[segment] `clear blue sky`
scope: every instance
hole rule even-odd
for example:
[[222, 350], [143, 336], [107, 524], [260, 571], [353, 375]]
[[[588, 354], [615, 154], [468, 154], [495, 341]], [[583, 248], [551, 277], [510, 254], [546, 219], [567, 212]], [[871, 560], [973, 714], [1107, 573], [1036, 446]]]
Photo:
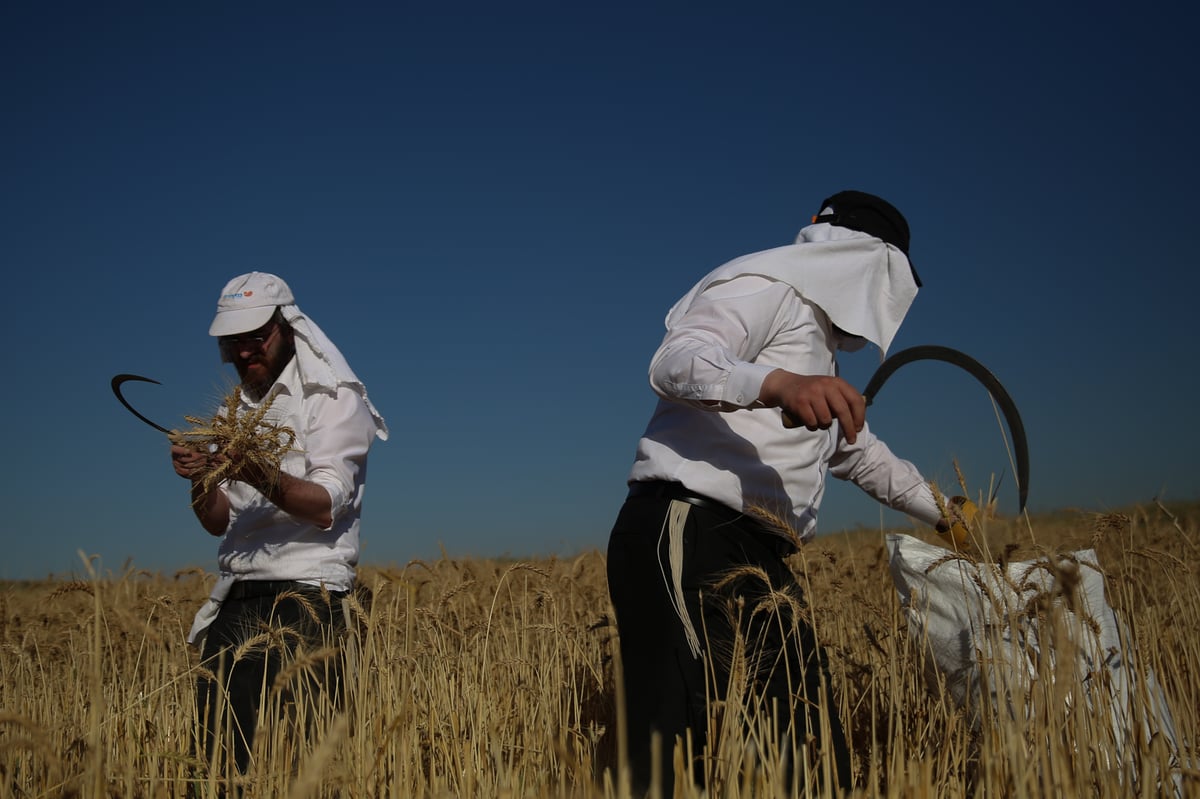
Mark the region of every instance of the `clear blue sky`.
[[[190, 516], [186, 484], [171, 472], [164, 438], [125, 412], [108, 390], [113, 374], [132, 371], [163, 381], [127, 392], [144, 413], [171, 427], [209, 411], [233, 378], [206, 332], [221, 286], [248, 270], [276, 271], [292, 285], [299, 303], [342, 348], [391, 426], [392, 438], [372, 450], [363, 526], [364, 563], [403, 564], [413, 557], [565, 554], [605, 546], [637, 440], [655, 401], [644, 376], [668, 307], [710, 268], [744, 253], [789, 243], [822, 197], [847, 187], [879, 193], [905, 211], [913, 231], [912, 254], [925, 283], [892, 350], [929, 342], [962, 349], [992, 368], [1019, 403], [1033, 452], [1030, 509], [1102, 511], [1136, 502], [1200, 497], [1195, 310], [1199, 290], [1197, 60], [1182, 4], [1101, 4], [1070, 12], [1065, 4], [729, 3], [28, 3], [0, 9], [0, 233], [7, 368], [2, 579], [81, 571], [77, 550], [100, 555], [103, 570], [214, 568], [216, 544]], [[875, 431], [932, 478], [951, 486], [957, 457], [976, 489], [1003, 473], [999, 510], [1015, 512], [1017, 494], [998, 425], [983, 389], [948, 365], [916, 364], [895, 375], [868, 414]], [[880, 524], [879, 506], [848, 485], [827, 494], [821, 529]], [[879, 359], [876, 351], [846, 356], [843, 374], [862, 388]]]

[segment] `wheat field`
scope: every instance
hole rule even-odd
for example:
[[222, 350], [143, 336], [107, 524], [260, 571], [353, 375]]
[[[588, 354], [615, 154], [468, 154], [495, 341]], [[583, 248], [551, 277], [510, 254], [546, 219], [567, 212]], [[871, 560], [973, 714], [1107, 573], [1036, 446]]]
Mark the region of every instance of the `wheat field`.
[[[450, 558], [360, 570], [360, 589], [346, 606], [355, 634], [341, 652], [301, 652], [268, 690], [290, 720], [256, 737], [253, 763], [236, 788], [245, 797], [630, 797], [620, 749], [615, 661], [617, 650], [601, 551], [574, 556], [523, 562]], [[1040, 663], [1018, 714], [959, 708], [929, 671], [925, 648], [913, 641], [891, 578], [882, 530], [860, 530], [819, 537], [793, 558], [818, 636], [829, 651], [834, 694], [853, 746], [854, 795], [876, 797], [1200, 796], [1200, 766], [1195, 749], [1200, 707], [1200, 503], [1165, 505], [1157, 501], [1116, 512], [1065, 511], [1033, 518], [983, 520], [968, 559], [1001, 562], [1048, 553], [1094, 548], [1104, 572], [1105, 594], [1130, 633], [1125, 658], [1136, 673], [1152, 674], [1175, 726], [1173, 737], [1135, 725], [1124, 738], [1111, 733], [1111, 708], [1079, 702], [1078, 678], [1053, 663]], [[196, 569], [173, 575], [146, 573], [129, 564], [119, 573], [81, 573], [78, 580], [6, 583], [0, 589], [0, 797], [159, 797], [224, 795], [195, 757], [194, 690], [199, 658], [183, 639], [215, 576]], [[678, 796], [787, 797], [797, 789], [774, 779], [765, 757], [748, 757], [746, 746], [724, 745], [703, 766], [710, 777], [706, 794], [678, 783]], [[334, 655], [346, 659], [347, 701], [341, 709], [317, 712], [294, 700], [309, 664]], [[1129, 711], [1140, 721], [1150, 703], [1144, 690]], [[905, 530], [916, 537], [940, 544], [931, 532]], [[1103, 674], [1084, 678], [1102, 686]]]

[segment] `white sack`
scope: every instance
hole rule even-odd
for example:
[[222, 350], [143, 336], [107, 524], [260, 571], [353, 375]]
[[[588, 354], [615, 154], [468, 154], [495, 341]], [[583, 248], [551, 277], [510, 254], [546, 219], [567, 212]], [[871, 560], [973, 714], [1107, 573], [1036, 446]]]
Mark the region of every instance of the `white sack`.
[[[1056, 652], [1048, 630], [1040, 629], [1041, 620], [1057, 614], [1029, 612], [1044, 602], [1061, 614], [1066, 640], [1059, 640], [1056, 648], [1075, 659], [1073, 685], [1083, 685], [1083, 698], [1067, 691], [1068, 702], [1086, 701], [1088, 707], [1110, 715], [1115, 753], [1125, 750], [1139, 725], [1144, 741], [1156, 733], [1164, 735], [1173, 754], [1179, 752], [1173, 720], [1151, 669], [1139, 676], [1128, 658], [1130, 638], [1105, 598], [1103, 576], [1093, 549], [1058, 555], [1053, 565], [1046, 559], [1010, 563], [1002, 570], [998, 564], [975, 563], [951, 551], [902, 534], [887, 535], [890, 570], [914, 641], [927, 646], [929, 677], [942, 676], [957, 706], [973, 709], [973, 724], [979, 725], [981, 684], [986, 684], [992, 711], [1013, 718], [1026, 718], [1028, 692], [1038, 678], [1038, 659], [1047, 658], [1055, 664]], [[1042, 673], [1054, 675], [1053, 667]]]

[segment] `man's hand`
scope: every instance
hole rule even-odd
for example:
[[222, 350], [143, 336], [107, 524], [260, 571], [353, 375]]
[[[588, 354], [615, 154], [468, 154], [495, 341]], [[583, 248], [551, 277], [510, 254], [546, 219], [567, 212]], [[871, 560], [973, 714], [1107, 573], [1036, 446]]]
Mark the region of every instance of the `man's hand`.
[[945, 503], [945, 516], [935, 526], [936, 532], [959, 547], [965, 545], [969, 536], [978, 511], [977, 506], [969, 498], [962, 496], [954, 496], [947, 499]]
[[281, 475], [278, 469], [271, 470], [259, 463], [245, 458], [242, 453], [236, 450], [230, 449], [227, 453], [227, 457], [231, 464], [229, 479], [237, 480], [247, 484], [269, 497], [273, 487], [277, 486]]
[[173, 468], [179, 476], [194, 481], [198, 480], [216, 465], [212, 462], [213, 456], [208, 453], [198, 451], [194, 449], [176, 444], [171, 446], [170, 450]]
[[214, 486], [210, 491], [203, 491], [203, 476], [226, 463], [230, 464], [222, 479], [242, 481], [257, 490], [280, 509], [293, 516], [314, 523], [322, 529], [328, 529], [333, 522], [330, 496], [328, 490], [317, 484], [262, 465], [246, 459], [237, 450], [229, 450], [224, 453], [209, 454], [174, 444], [171, 448], [172, 462], [177, 474], [191, 480], [193, 485], [193, 507], [206, 530], [215, 535], [223, 534], [228, 523], [228, 497]]
[[267, 488], [278, 482], [279, 472], [273, 472], [258, 464], [245, 459], [239, 451], [232, 450], [222, 453], [209, 453], [178, 445], [172, 445], [171, 450], [172, 464], [177, 474], [194, 482], [201, 479], [214, 470], [228, 463], [222, 478], [246, 483], [266, 494]]
[[220, 464], [222, 456], [201, 451], [174, 443], [171, 447], [172, 464], [177, 474], [191, 482], [192, 509], [205, 530], [214, 536], [223, 535], [228, 524], [229, 514], [228, 498], [216, 486], [210, 486], [206, 491], [204, 477]]
[[853, 444], [865, 421], [866, 403], [864, 397], [846, 381], [838, 377], [800, 375], [777, 368], [766, 376], [760, 390], [759, 400], [767, 406], [781, 408], [786, 416], [810, 430], [829, 429], [835, 418], [848, 444]]

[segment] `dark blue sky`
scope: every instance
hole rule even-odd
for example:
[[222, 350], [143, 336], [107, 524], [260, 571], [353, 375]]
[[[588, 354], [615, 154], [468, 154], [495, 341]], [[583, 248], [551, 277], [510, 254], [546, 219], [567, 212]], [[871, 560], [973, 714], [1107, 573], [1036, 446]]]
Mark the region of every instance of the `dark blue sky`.
[[[190, 516], [186, 484], [171, 472], [163, 438], [122, 410], [108, 389], [112, 374], [135, 371], [163, 382], [128, 390], [143, 412], [172, 427], [186, 414], [206, 415], [233, 378], [206, 333], [219, 290], [230, 276], [256, 269], [282, 274], [308, 312], [345, 352], [393, 431], [372, 453], [364, 518], [364, 562], [401, 564], [416, 556], [566, 553], [605, 545], [637, 439], [655, 402], [644, 376], [668, 307], [704, 273], [734, 256], [791, 242], [822, 198], [846, 187], [880, 193], [905, 211], [913, 231], [912, 257], [926, 283], [892, 349], [932, 342], [965, 350], [995, 371], [1020, 406], [1032, 447], [1031, 509], [1102, 511], [1130, 503], [1200, 497], [1199, 435], [1192, 417], [1198, 386], [1192, 307], [1200, 290], [1197, 259], [1196, 58], [1181, 4], [1101, 4], [1084, 11], [1021, 3], [969, 10], [965, 5], [521, 3], [325, 4], [7, 3], [1, 11], [0, 258], [7, 274], [3, 327], [12, 352], [4, 428], [5, 551], [0, 579], [79, 570], [78, 550], [101, 555], [103, 569], [213, 567], [216, 544]], [[943, 486], [953, 488], [956, 457], [976, 492], [1003, 474], [999, 510], [1015, 512], [1015, 485], [988, 396], [969, 377], [941, 364], [918, 364], [894, 376], [868, 415], [876, 432]], [[878, 506], [849, 486], [835, 485], [822, 508], [822, 530], [881, 523]], [[843, 359], [844, 376], [863, 387], [879, 356], [867, 351]]]

